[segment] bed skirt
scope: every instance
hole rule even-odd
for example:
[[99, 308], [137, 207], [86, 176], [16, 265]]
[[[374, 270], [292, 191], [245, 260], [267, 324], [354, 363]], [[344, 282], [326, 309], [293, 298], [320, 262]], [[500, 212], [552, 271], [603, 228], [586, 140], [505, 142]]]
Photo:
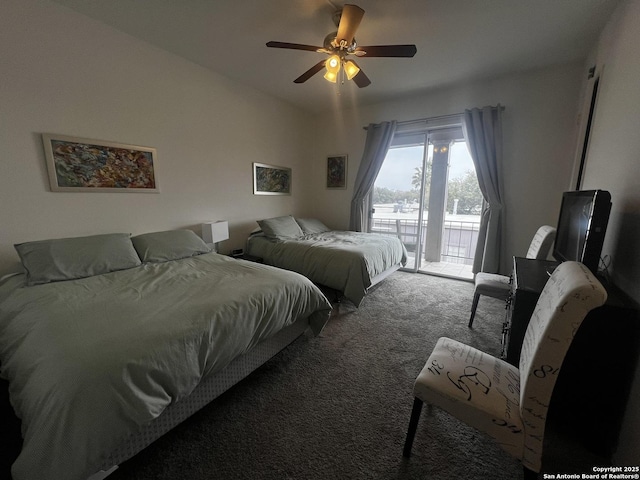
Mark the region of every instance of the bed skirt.
[[283, 329], [272, 337], [262, 342], [250, 351], [236, 358], [223, 370], [204, 379], [194, 390], [190, 396], [166, 408], [161, 415], [152, 422], [146, 425], [136, 434], [131, 436], [119, 447], [109, 454], [97, 472], [89, 477], [89, 480], [99, 480], [106, 477], [116, 469], [119, 464], [131, 458], [146, 447], [240, 381], [266, 362], [304, 333], [309, 324], [306, 317]]

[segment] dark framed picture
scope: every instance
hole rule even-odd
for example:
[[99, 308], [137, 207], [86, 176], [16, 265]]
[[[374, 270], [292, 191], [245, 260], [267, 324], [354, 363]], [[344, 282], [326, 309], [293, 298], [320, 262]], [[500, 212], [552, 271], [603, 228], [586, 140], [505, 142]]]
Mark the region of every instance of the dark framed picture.
[[347, 155], [335, 155], [327, 157], [327, 166], [326, 185], [328, 189], [346, 189], [347, 175]]
[[253, 162], [253, 193], [256, 195], [291, 195], [292, 173], [290, 168], [283, 167]]
[[55, 192], [138, 192], [155, 193], [159, 192], [156, 174], [156, 150], [152, 148], [61, 135], [43, 134], [44, 149], [51, 189]]

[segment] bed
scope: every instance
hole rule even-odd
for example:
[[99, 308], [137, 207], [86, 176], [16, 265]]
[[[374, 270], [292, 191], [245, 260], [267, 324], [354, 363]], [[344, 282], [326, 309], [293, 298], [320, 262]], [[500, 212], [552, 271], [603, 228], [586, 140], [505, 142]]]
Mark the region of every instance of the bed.
[[102, 477], [254, 369], [302, 333], [308, 327], [317, 335], [329, 318], [331, 306], [320, 290], [302, 275], [214, 253], [190, 230], [146, 234], [131, 238], [125, 234], [100, 235], [78, 239], [64, 239], [16, 245], [26, 271], [0, 280], [0, 374], [9, 381], [10, 402], [22, 423], [23, 449], [11, 469], [14, 480], [41, 478], [85, 479]]
[[262, 259], [265, 263], [302, 274], [315, 283], [340, 292], [358, 308], [369, 289], [392, 273], [406, 264], [407, 252], [403, 244], [396, 236], [357, 232], [331, 230], [317, 219], [299, 219], [289, 215], [258, 221], [260, 229], [248, 238], [246, 250], [249, 255]]

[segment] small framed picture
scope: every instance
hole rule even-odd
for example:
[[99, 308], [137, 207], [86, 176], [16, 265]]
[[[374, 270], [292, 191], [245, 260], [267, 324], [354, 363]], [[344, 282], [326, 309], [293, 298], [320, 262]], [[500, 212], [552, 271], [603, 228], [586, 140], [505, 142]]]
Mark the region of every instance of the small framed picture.
[[346, 189], [347, 175], [347, 155], [335, 155], [327, 157], [327, 164], [326, 187], [329, 189]]
[[289, 168], [259, 163], [253, 163], [253, 193], [256, 195], [291, 195], [292, 174], [292, 170]]
[[152, 148], [59, 135], [42, 134], [51, 190], [55, 192], [140, 192], [155, 193], [159, 192], [156, 175], [156, 150]]

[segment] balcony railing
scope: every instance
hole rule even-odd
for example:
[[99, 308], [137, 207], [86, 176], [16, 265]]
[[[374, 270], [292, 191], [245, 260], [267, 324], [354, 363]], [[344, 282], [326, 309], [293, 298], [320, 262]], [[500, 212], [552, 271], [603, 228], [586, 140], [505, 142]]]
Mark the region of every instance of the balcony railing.
[[[466, 216], [465, 220], [451, 219], [445, 219], [441, 244], [440, 261], [452, 263], [472, 264], [476, 248], [479, 232], [480, 216]], [[372, 219], [371, 232], [375, 233], [394, 234], [403, 242], [409, 252], [415, 252], [418, 234], [418, 220], [409, 218], [374, 218]], [[425, 218], [422, 223], [422, 244], [425, 244], [427, 226], [428, 222]]]

